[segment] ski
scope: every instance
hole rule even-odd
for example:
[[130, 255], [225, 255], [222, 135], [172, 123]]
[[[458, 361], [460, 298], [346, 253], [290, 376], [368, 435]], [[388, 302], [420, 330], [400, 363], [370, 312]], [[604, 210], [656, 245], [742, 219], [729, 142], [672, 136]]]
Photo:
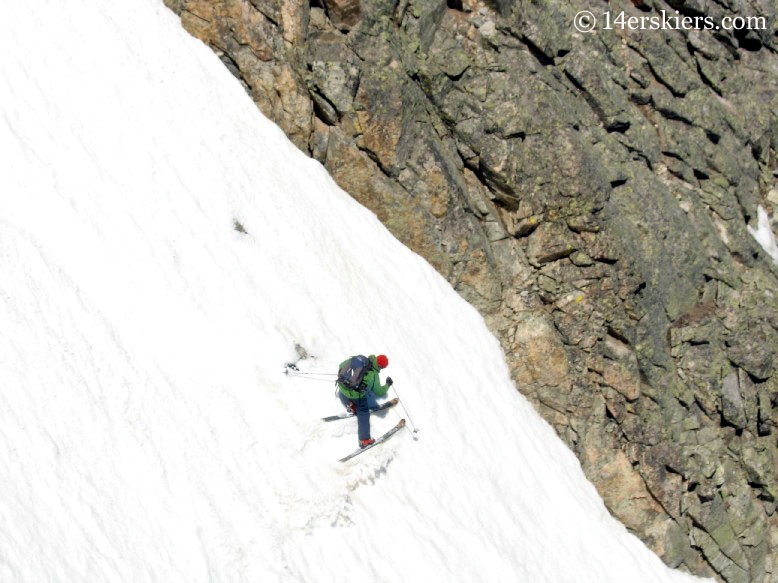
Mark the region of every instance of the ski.
[[363, 448], [358, 449], [350, 454], [339, 460], [341, 462], [347, 461], [379, 444], [383, 443], [405, 426], [405, 419], [401, 419], [397, 425], [375, 440], [375, 442]]
[[[370, 414], [380, 411], [388, 409], [398, 404], [399, 400], [398, 398], [394, 398], [389, 401], [383, 403], [378, 407], [370, 410]], [[352, 413], [348, 412], [343, 413], [322, 418], [323, 421], [327, 422], [354, 417], [356, 416]]]

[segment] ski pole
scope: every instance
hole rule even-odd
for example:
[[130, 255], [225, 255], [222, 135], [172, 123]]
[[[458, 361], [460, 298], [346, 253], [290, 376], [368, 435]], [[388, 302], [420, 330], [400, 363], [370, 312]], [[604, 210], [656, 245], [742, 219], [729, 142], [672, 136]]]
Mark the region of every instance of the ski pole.
[[[296, 365], [292, 363], [287, 363], [285, 366], [284, 374], [288, 375], [304, 377], [308, 380], [315, 380], [328, 382], [338, 375], [332, 373], [318, 372], [306, 372], [300, 371]], [[328, 377], [327, 379], [321, 378], [311, 378], [314, 377]]]
[[307, 380], [323, 382], [329, 382], [327, 383], [333, 382], [333, 378], [316, 378], [309, 376], [299, 375], [295, 374], [291, 376], [293, 376], [301, 378], [303, 380]]
[[394, 390], [396, 395], [399, 400], [399, 403], [402, 407], [407, 417], [409, 422], [413, 428], [413, 434], [418, 433], [418, 429], [412, 420], [405, 406], [403, 401], [393, 383], [392, 387]]

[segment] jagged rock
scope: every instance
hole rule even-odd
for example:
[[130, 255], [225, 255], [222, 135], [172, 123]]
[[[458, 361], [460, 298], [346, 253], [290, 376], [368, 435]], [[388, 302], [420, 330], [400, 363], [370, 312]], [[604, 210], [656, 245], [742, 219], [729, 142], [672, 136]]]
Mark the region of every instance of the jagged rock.
[[537, 266], [564, 258], [569, 256], [581, 246], [577, 235], [569, 230], [566, 225], [555, 222], [551, 223], [542, 223], [530, 236], [528, 248], [528, 257], [531, 264]]
[[743, 400], [741, 396], [737, 373], [734, 372], [725, 377], [722, 383], [722, 418], [737, 428], [742, 429], [746, 427], [746, 419]]
[[570, 382], [569, 374], [570, 366], [566, 351], [549, 324], [540, 318], [531, 318], [516, 325], [510, 333], [510, 341], [516, 352], [517, 364], [512, 373], [518, 383], [526, 386], [549, 387], [562, 387]]
[[328, 17], [334, 26], [341, 31], [347, 31], [356, 26], [362, 17], [361, 0], [324, 0]]
[[344, 114], [354, 112], [354, 101], [360, 78], [360, 71], [353, 53], [348, 49], [341, 35], [325, 31], [314, 31], [309, 36], [306, 54], [306, 59], [309, 72], [309, 84], [312, 88], [311, 97], [318, 106], [327, 112], [325, 121], [330, 125], [335, 125]]
[[731, 360], [737, 365], [743, 368], [758, 379], [766, 379], [770, 377], [773, 371], [774, 352], [764, 346], [775, 336], [774, 331], [771, 333], [761, 326], [755, 326], [754, 329], [749, 329], [747, 333], [741, 334], [729, 339], [726, 343], [729, 347], [728, 354]]
[[621, 517], [626, 527], [635, 532], [644, 530], [645, 525], [663, 514], [662, 508], [654, 499], [639, 474], [635, 473], [632, 464], [624, 452], [619, 451], [612, 455], [604, 456], [599, 439], [591, 435], [583, 447], [583, 464], [590, 472], [598, 475], [598, 481], [602, 486], [604, 502], [611, 512]]

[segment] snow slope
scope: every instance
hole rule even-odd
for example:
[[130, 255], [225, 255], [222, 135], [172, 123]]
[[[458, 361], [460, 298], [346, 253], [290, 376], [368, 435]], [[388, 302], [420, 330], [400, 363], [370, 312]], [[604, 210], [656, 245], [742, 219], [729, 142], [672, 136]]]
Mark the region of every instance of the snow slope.
[[[609, 515], [575, 459], [512, 386], [498, 346], [478, 315], [422, 260], [395, 241], [372, 215], [339, 190], [318, 164], [301, 155], [259, 112], [209, 49], [189, 37], [159, 0], [39, 2], [6, 2], [0, 22], [0, 146], [4, 154], [0, 183], [0, 582], [376, 581], [677, 582], [694, 579], [668, 569]], [[356, 447], [355, 422], [322, 423], [317, 418], [341, 410], [329, 384], [281, 375], [283, 363], [295, 358], [296, 342], [314, 355], [299, 366], [330, 373], [345, 356], [358, 352], [386, 352], [391, 362], [389, 370], [419, 431], [417, 440], [409, 430], [346, 465], [333, 461]], [[374, 421], [374, 434], [395, 424], [400, 408]]]
[[757, 228], [753, 228], [749, 225], [746, 227], [749, 232], [763, 248], [772, 259], [775, 264], [778, 265], [778, 243], [775, 236], [771, 230], [768, 213], [762, 206], [758, 206], [758, 224]]

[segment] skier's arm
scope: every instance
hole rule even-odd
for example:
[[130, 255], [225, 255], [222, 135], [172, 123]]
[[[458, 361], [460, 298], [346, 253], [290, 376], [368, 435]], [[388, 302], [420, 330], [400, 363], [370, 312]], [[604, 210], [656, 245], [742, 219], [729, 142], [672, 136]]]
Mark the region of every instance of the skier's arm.
[[391, 385], [381, 385], [380, 382], [379, 372], [371, 371], [368, 375], [372, 375], [369, 380], [369, 385], [368, 385], [370, 389], [376, 397], [382, 397], [386, 395], [390, 386]]

